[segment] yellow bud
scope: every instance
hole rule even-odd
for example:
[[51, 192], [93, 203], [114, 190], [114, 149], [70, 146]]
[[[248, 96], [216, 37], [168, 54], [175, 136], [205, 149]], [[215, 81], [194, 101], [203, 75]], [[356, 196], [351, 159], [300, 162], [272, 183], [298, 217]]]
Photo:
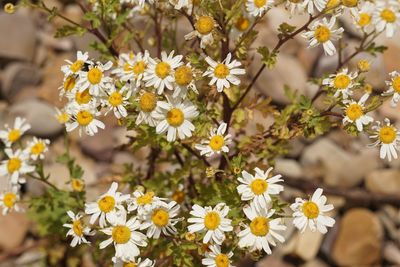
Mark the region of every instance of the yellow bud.
[[190, 242], [195, 240], [196, 236], [195, 233], [192, 233], [188, 232], [185, 234], [185, 238], [187, 241], [191, 241]]
[[15, 7], [12, 3], [8, 3], [4, 5], [4, 11], [9, 14], [13, 14], [15, 11]]
[[366, 72], [370, 70], [370, 62], [367, 60], [363, 59], [359, 61], [358, 61], [357, 65], [358, 69], [362, 72]]
[[371, 94], [373, 92], [373, 88], [372, 85], [367, 83], [368, 84], [365, 84], [363, 88], [366, 93]]

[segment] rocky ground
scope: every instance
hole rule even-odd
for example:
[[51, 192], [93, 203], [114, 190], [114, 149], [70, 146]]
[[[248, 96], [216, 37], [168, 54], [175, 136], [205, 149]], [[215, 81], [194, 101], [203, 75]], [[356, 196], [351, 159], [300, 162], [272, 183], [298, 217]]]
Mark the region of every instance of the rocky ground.
[[[297, 140], [293, 142], [293, 151], [285, 158], [277, 159], [276, 172], [281, 173], [295, 184], [310, 184], [321, 183], [341, 193], [330, 198], [337, 208], [335, 212], [336, 226], [325, 236], [318, 233], [288, 231], [288, 242], [276, 249], [274, 255], [256, 263], [257, 267], [272, 266], [290, 266], [319, 267], [336, 265], [345, 266], [359, 266], [400, 265], [400, 212], [398, 206], [369, 201], [369, 196], [379, 196], [400, 195], [400, 160], [389, 163], [380, 160], [376, 149], [367, 149], [368, 137], [353, 138], [339, 129], [315, 140]], [[67, 171], [64, 167], [54, 162], [54, 156], [63, 152], [62, 128], [54, 118], [54, 106], [62, 107], [57, 90], [63, 78], [60, 68], [66, 58], [73, 58], [76, 50], [88, 50], [87, 46], [94, 38], [88, 35], [57, 40], [53, 38], [54, 27], [61, 24], [58, 19], [49, 24], [43, 15], [29, 10], [20, 10], [13, 15], [0, 13], [0, 107], [0, 126], [18, 116], [26, 117], [32, 126], [30, 134], [51, 139], [52, 143], [45, 169], [54, 175], [50, 179], [60, 187], [66, 187]], [[312, 96], [317, 89], [307, 83], [307, 76], [317, 76], [335, 69], [337, 59], [322, 56], [318, 49], [308, 50], [302, 38], [296, 38], [282, 50], [276, 68], [263, 74], [256, 84], [258, 90], [271, 96], [276, 104], [288, 103], [282, 89], [286, 83], [301, 93]], [[71, 151], [85, 170], [85, 179], [91, 189], [90, 194], [97, 194], [96, 188], [90, 186], [110, 177], [121, 169], [121, 164], [128, 162], [144, 162], [145, 152], [134, 155], [114, 149], [126, 141], [127, 132], [117, 127], [115, 121], [108, 120], [106, 129], [94, 137], [79, 138], [72, 133]], [[41, 244], [31, 238], [31, 224], [24, 213], [18, 214], [13, 213], [5, 217], [0, 215], [0, 267], [17, 266], [39, 266], [44, 254], [39, 248]], [[373, 67], [367, 79], [373, 85], [375, 90], [383, 90], [387, 73], [400, 68], [400, 34], [391, 41], [384, 41], [389, 48], [385, 55], [372, 59]], [[276, 40], [270, 37], [286, 15], [284, 10], [273, 9], [268, 16], [268, 22], [259, 26], [260, 34], [257, 45], [273, 46]], [[399, 124], [400, 120], [400, 107], [394, 109], [385, 105], [373, 115], [378, 119], [387, 117]], [[79, 21], [81, 17], [79, 8], [73, 5], [63, 6], [54, 0], [47, 3], [61, 8], [66, 15]], [[37, 183], [29, 182], [26, 189], [34, 195], [43, 192], [43, 186]], [[346, 193], [358, 193], [368, 198], [365, 202], [363, 197], [347, 198]], [[290, 24], [300, 25], [305, 17], [288, 20]], [[299, 191], [287, 189], [287, 197], [292, 196]], [[85, 266], [94, 266], [89, 257]], [[350, 22], [344, 19], [343, 24], [348, 26]]]

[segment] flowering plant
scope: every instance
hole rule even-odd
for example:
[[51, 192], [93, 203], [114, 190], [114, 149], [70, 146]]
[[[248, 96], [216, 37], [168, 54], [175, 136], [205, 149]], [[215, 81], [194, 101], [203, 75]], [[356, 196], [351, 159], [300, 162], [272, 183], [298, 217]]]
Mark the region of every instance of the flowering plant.
[[[357, 55], [383, 53], [386, 47], [376, 45], [376, 38], [382, 35], [391, 39], [400, 23], [400, 5], [396, 1], [320, 0], [281, 1], [265, 0], [201, 0], [124, 0], [76, 1], [83, 13], [84, 23], [75, 22], [44, 2], [23, 0], [19, 5], [47, 12], [50, 19], [59, 17], [67, 23], [56, 31], [56, 37], [90, 33], [98, 39], [91, 46], [101, 54], [96, 59], [81, 50], [61, 68], [64, 78], [59, 89], [60, 97], [66, 104], [56, 115], [59, 122], [65, 125], [65, 152], [56, 159], [68, 168], [71, 190], [62, 190], [50, 182], [43, 169], [43, 162], [50, 140], [36, 138], [24, 145], [20, 138], [31, 128], [23, 118], [16, 118], [14, 125], [0, 131], [4, 153], [0, 168], [0, 174], [6, 178], [9, 186], [0, 196], [0, 204], [5, 214], [12, 210], [20, 211], [21, 187], [28, 179], [38, 180], [49, 186], [44, 195], [27, 199], [31, 216], [36, 221], [41, 234], [62, 241], [66, 234], [72, 250], [79, 254], [86, 250], [91, 250], [97, 262], [108, 262], [120, 266], [230, 266], [247, 254], [257, 259], [285, 241], [287, 225], [292, 224], [302, 232], [308, 229], [325, 234], [334, 224], [332, 204], [328, 204], [321, 187], [305, 198], [297, 197], [292, 205], [284, 200], [285, 178], [273, 171], [275, 159], [290, 152], [289, 142], [296, 138], [315, 138], [338, 126], [352, 135], [368, 134], [374, 141], [371, 146], [379, 146], [381, 159], [397, 158], [399, 132], [389, 120], [375, 122], [372, 112], [388, 99], [394, 107], [400, 98], [400, 72], [393, 71], [387, 78], [387, 90], [380, 95], [364, 79], [370, 68], [370, 61], [361, 59], [355, 68], [348, 63]], [[94, 197], [86, 193], [84, 170], [68, 150], [70, 132], [93, 136], [106, 129], [105, 116], [114, 118], [119, 125], [131, 133], [128, 142], [121, 148], [132, 153], [144, 148], [148, 150], [146, 166], [127, 164], [104, 192]], [[326, 57], [337, 57], [336, 71], [309, 80], [317, 89], [313, 96], [298, 95], [293, 88], [282, 88], [291, 102], [283, 106], [276, 105], [269, 96], [251, 91], [259, 77], [276, 66], [282, 48], [297, 36], [308, 42], [310, 48], [321, 47]], [[302, 16], [307, 18], [302, 26], [294, 26], [282, 21], [277, 30], [274, 47], [255, 47], [260, 25], [268, 16], [270, 10], [283, 6], [293, 16]], [[360, 40], [352, 53], [346, 45], [346, 32], [339, 22], [346, 15], [351, 17]], [[192, 28], [186, 31], [178, 26], [184, 22]], [[16, 7], [7, 5], [5, 10], [12, 14]], [[160, 164], [168, 164], [167, 172], [159, 168]], [[259, 122], [255, 120], [254, 113], [262, 114]], [[245, 131], [255, 125], [255, 132]], [[251, 67], [258, 64], [256, 71], [250, 71]], [[268, 117], [273, 122], [265, 124]], [[63, 224], [65, 232], [59, 230]]]

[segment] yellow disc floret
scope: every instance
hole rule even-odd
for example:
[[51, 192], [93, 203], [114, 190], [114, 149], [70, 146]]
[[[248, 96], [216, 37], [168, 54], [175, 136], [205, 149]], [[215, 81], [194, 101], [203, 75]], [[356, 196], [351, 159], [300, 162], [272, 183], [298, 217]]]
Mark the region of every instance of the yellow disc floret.
[[396, 15], [392, 10], [388, 9], [385, 9], [381, 11], [380, 15], [382, 19], [388, 23], [394, 23], [396, 20]]
[[243, 16], [241, 16], [236, 20], [235, 27], [236, 29], [242, 32], [246, 31], [249, 28], [250, 24], [250, 20]]
[[397, 131], [394, 127], [390, 126], [383, 126], [379, 131], [379, 138], [382, 143], [386, 144], [390, 144], [394, 142], [397, 136]]
[[153, 201], [154, 193], [155, 192], [150, 191], [145, 194], [137, 198], [136, 201], [138, 205], [144, 205], [149, 204]]
[[166, 62], [161, 62], [157, 64], [155, 68], [155, 72], [158, 77], [162, 79], [166, 78], [170, 73], [171, 71], [171, 66]]
[[73, 221], [73, 223], [72, 228], [75, 234], [75, 235], [80, 236], [84, 235], [83, 234], [83, 228], [80, 220], [77, 220]]
[[123, 244], [127, 243], [130, 239], [131, 237], [131, 233], [130, 229], [126, 226], [122, 225], [117, 225], [119, 226], [115, 226], [112, 231], [112, 238], [115, 243], [119, 244]]
[[20, 139], [21, 135], [21, 131], [18, 129], [12, 129], [8, 134], [8, 140], [11, 142], [15, 142]]
[[360, 117], [364, 115], [364, 114], [362, 106], [356, 103], [351, 103], [346, 109], [346, 114], [350, 120], [354, 122], [355, 121], [360, 118]]
[[86, 126], [90, 124], [93, 120], [93, 118], [94, 118], [92, 113], [86, 110], [82, 110], [77, 113], [76, 118], [77, 122], [82, 126]]
[[215, 263], [217, 267], [228, 267], [230, 265], [229, 258], [226, 254], [220, 254], [215, 257]]
[[81, 92], [77, 91], [75, 94], [75, 101], [80, 105], [86, 104], [89, 103], [92, 98], [92, 97], [89, 92], [89, 89], [85, 89], [85, 90]]
[[99, 68], [95, 67], [88, 71], [87, 77], [89, 82], [93, 85], [99, 84], [103, 76], [103, 74], [101, 70]]
[[358, 0], [342, 0], [342, 4], [347, 7], [356, 7], [358, 4]]
[[111, 93], [109, 97], [108, 98], [108, 102], [112, 105], [110, 106], [116, 107], [122, 104], [123, 100], [123, 96], [119, 92], [115, 91], [116, 92]]
[[98, 206], [101, 211], [105, 213], [107, 213], [113, 210], [115, 206], [116, 203], [114, 197], [110, 196], [103, 196], [98, 202]]
[[229, 67], [222, 63], [220, 63], [215, 67], [214, 72], [214, 74], [217, 78], [222, 79], [226, 78], [229, 74], [230, 72]]
[[209, 34], [214, 28], [215, 23], [213, 18], [209, 16], [200, 16], [197, 21], [195, 25], [196, 30], [200, 33], [200, 34], [205, 35]]
[[350, 84], [351, 80], [349, 76], [344, 74], [339, 74], [334, 78], [333, 85], [335, 89], [342, 90], [347, 88]]
[[255, 179], [250, 183], [250, 187], [253, 193], [257, 195], [260, 195], [264, 193], [268, 188], [268, 184], [265, 180], [261, 179]]
[[329, 28], [325, 26], [321, 25], [314, 30], [314, 35], [318, 42], [320, 43], [324, 43], [330, 40], [331, 32]]
[[169, 221], [169, 216], [168, 212], [162, 209], [156, 209], [153, 213], [151, 218], [153, 223], [157, 226], [159, 227], [163, 227], [167, 225]]
[[42, 142], [40, 141], [38, 142], [31, 147], [31, 154], [35, 155], [39, 155], [44, 152], [44, 151], [46, 147], [46, 145]]
[[84, 187], [84, 182], [80, 179], [73, 178], [71, 181], [71, 186], [74, 191], [78, 192], [82, 192], [82, 191]]
[[400, 75], [392, 79], [392, 86], [394, 90], [398, 93], [400, 93]]
[[220, 223], [220, 219], [221, 220], [219, 215], [217, 212], [211, 211], [206, 214], [204, 218], [204, 223], [205, 227], [209, 230], [213, 230], [217, 229]]
[[12, 3], [8, 3], [4, 5], [4, 11], [9, 14], [13, 14], [15, 11], [15, 7]]
[[8, 173], [12, 174], [13, 173], [21, 168], [22, 164], [22, 161], [18, 158], [14, 157], [16, 158], [11, 158], [8, 160], [7, 167]]
[[6, 207], [10, 209], [11, 208], [13, 207], [17, 199], [17, 198], [16, 194], [15, 194], [11, 192], [8, 192], [4, 194], [3, 198], [3, 202]]
[[145, 62], [143, 61], [138, 61], [138, 63], [137, 61], [133, 67], [133, 72], [137, 75], [144, 73], [145, 70], [147, 66]]
[[302, 208], [303, 214], [309, 219], [314, 219], [318, 217], [319, 213], [319, 208], [317, 204], [311, 201], [307, 201], [303, 204]]
[[186, 86], [191, 82], [193, 78], [193, 74], [191, 68], [187, 66], [181, 66], [176, 69], [175, 74], [174, 73], [176, 83], [181, 86]]
[[179, 127], [184, 121], [184, 114], [181, 109], [177, 108], [173, 108], [167, 112], [166, 119], [169, 124], [174, 127]]
[[360, 13], [359, 18], [359, 20], [357, 22], [358, 25], [362, 27], [364, 27], [370, 24], [371, 20], [371, 16], [369, 14], [365, 13]]
[[79, 60], [75, 61], [75, 62], [71, 64], [70, 69], [73, 73], [75, 73], [81, 70], [84, 64], [84, 61], [80, 60]]
[[73, 76], [68, 76], [65, 80], [63, 84], [63, 87], [66, 92], [70, 92], [75, 86], [76, 82], [76, 78]]
[[266, 2], [266, 0], [254, 0], [254, 4], [257, 8], [261, 8], [265, 6]]
[[215, 151], [220, 151], [221, 149], [224, 145], [225, 141], [223, 136], [219, 135], [215, 135], [210, 139], [209, 146]]
[[250, 230], [252, 233], [253, 234], [257, 236], [264, 236], [268, 234], [269, 232], [269, 222], [268, 218], [264, 217], [257, 217], [253, 219], [250, 224]]
[[146, 92], [142, 94], [139, 101], [140, 109], [145, 112], [150, 112], [154, 110], [156, 106], [157, 103], [157, 99], [155, 94], [154, 93]]

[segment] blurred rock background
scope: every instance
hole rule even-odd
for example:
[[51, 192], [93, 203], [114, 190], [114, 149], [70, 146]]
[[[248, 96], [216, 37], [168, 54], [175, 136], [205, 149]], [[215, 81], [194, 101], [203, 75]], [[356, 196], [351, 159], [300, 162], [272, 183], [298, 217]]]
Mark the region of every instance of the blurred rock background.
[[[300, 234], [292, 229], [287, 232], [287, 242], [277, 247], [273, 255], [255, 263], [246, 260], [239, 266], [276, 267], [302, 266], [307, 267], [342, 266], [400, 266], [400, 218], [399, 203], [385, 204], [373, 198], [384, 199], [390, 196], [400, 196], [400, 160], [388, 162], [379, 159], [378, 150], [365, 147], [371, 142], [368, 137], [353, 138], [339, 129], [314, 140], [295, 140], [292, 144], [292, 151], [287, 157], [276, 159], [276, 172], [288, 178], [288, 184], [307, 187], [322, 184], [331, 189], [329, 199], [336, 207], [333, 215], [337, 221], [334, 228], [325, 235], [308, 232]], [[87, 46], [95, 38], [89, 35], [59, 39], [53, 37], [55, 27], [60, 26], [63, 22], [56, 19], [49, 23], [44, 14], [22, 8], [12, 15], [0, 12], [0, 125], [12, 121], [15, 116], [25, 116], [32, 126], [29, 134], [51, 139], [52, 143], [45, 168], [47, 172], [52, 173], [51, 179], [59, 188], [69, 187], [67, 183], [68, 173], [64, 167], [54, 162], [54, 156], [63, 152], [62, 128], [54, 118], [54, 107], [61, 107], [57, 88], [61, 85], [63, 76], [60, 69], [66, 59], [73, 59], [77, 50], [90, 51], [91, 58], [99, 55]], [[283, 86], [288, 85], [309, 96], [313, 96], [317, 89], [307, 82], [308, 77], [318, 77], [335, 69], [338, 59], [323, 56], [320, 49], [308, 49], [300, 36], [282, 48], [276, 67], [262, 75], [256, 84], [256, 89], [272, 97], [275, 104], [282, 105], [289, 102], [283, 93]], [[93, 137], [77, 138], [76, 132], [72, 134], [71, 151], [85, 171], [85, 178], [89, 191], [89, 198], [103, 191], [102, 186], [93, 186], [119, 172], [123, 163], [144, 162], [148, 151], [134, 155], [114, 149], [125, 143], [130, 133], [118, 127], [114, 119], [106, 119], [106, 129]], [[0, 216], [0, 267], [17, 266], [41, 266], [44, 253], [40, 248], [41, 242], [32, 238], [32, 225], [24, 213], [13, 213], [7, 216]], [[350, 63], [353, 67], [360, 57], [371, 59], [372, 69], [366, 77], [376, 91], [384, 91], [388, 72], [400, 69], [400, 37], [398, 33], [392, 40], [379, 40], [389, 47], [386, 53], [375, 58], [363, 54]], [[276, 41], [277, 28], [284, 18], [289, 24], [300, 25], [308, 18], [304, 16], [289, 17], [285, 10], [276, 7], [270, 11], [264, 24], [258, 26], [259, 36], [254, 46], [273, 46]], [[51, 0], [45, 0], [48, 6], [56, 6], [68, 17], [80, 22], [82, 14], [78, 6]], [[373, 114], [376, 120], [388, 117], [400, 126], [400, 106], [394, 109], [386, 104]], [[34, 195], [43, 192], [44, 186], [29, 180], [26, 190]], [[284, 196], [290, 199], [302, 192], [288, 187]], [[339, 22], [351, 32], [351, 20], [344, 18]], [[345, 37], [351, 47], [356, 42], [357, 34]], [[95, 266], [89, 254], [84, 259], [84, 266]], [[189, 24], [181, 23], [183, 35], [190, 30]], [[250, 70], [254, 72], [259, 65], [257, 61]], [[351, 50], [347, 47], [343, 53], [351, 54]], [[255, 120], [266, 120], [255, 114]], [[0, 180], [0, 188], [5, 181]]]

